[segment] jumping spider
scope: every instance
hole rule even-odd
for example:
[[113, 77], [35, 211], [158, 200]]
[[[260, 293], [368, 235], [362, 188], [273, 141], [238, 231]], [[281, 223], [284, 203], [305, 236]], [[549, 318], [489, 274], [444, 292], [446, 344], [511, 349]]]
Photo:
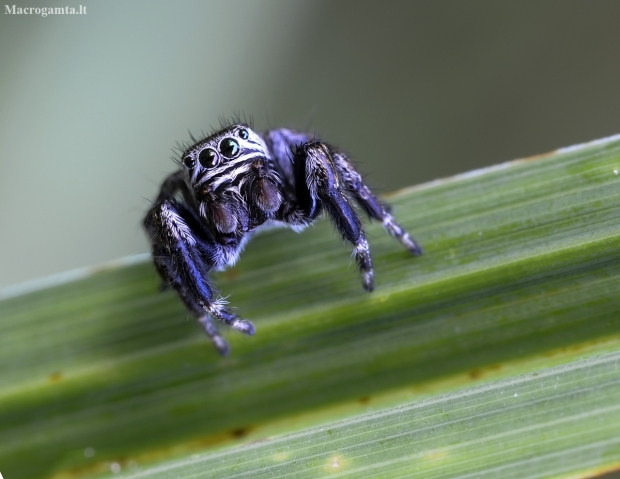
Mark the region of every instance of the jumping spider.
[[248, 335], [254, 335], [254, 324], [238, 317], [228, 309], [211, 284], [208, 275], [211, 270], [222, 270], [235, 263], [244, 246], [254, 232], [267, 225], [282, 224], [299, 232], [313, 222], [325, 208], [341, 235], [353, 245], [353, 255], [361, 272], [363, 288], [370, 292], [374, 288], [371, 257], [360, 219], [352, 204], [353, 199], [371, 219], [379, 220], [390, 235], [399, 241], [413, 255], [421, 255], [422, 249], [394, 219], [386, 206], [372, 193], [348, 158], [341, 152], [308, 134], [278, 128], [257, 134], [246, 124], [239, 123], [225, 126], [219, 131], [189, 146], [180, 157], [180, 169], [165, 179], [156, 200], [146, 216], [144, 224], [152, 243], [153, 260], [165, 286], [172, 286], [190, 311], [195, 315], [221, 355], [229, 354], [228, 342], [219, 333], [214, 318]]

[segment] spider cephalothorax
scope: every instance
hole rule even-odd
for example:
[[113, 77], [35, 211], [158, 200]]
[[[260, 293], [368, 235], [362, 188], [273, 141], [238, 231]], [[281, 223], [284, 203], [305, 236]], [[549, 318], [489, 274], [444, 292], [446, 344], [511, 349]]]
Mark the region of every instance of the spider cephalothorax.
[[[145, 225], [152, 243], [154, 263], [165, 284], [173, 287], [191, 312], [195, 314], [220, 353], [228, 354], [229, 346], [219, 333], [214, 318], [246, 334], [254, 334], [254, 325], [230, 312], [209, 282], [209, 271], [223, 269], [234, 264], [252, 232], [267, 224], [280, 223], [299, 231], [314, 221], [324, 208], [343, 237], [353, 245], [353, 253], [361, 273], [363, 287], [370, 292], [374, 287], [372, 266], [369, 249], [358, 214], [351, 204], [352, 199], [373, 219], [380, 220], [390, 235], [397, 239], [414, 255], [422, 254], [421, 248], [394, 219], [383, 204], [364, 183], [360, 175], [345, 155], [310, 135], [281, 128], [258, 134], [245, 124], [232, 124], [193, 144], [182, 153], [180, 160], [181, 169], [168, 177], [163, 183], [158, 197], [145, 218]], [[178, 192], [182, 197], [182, 202], [175, 197]]]

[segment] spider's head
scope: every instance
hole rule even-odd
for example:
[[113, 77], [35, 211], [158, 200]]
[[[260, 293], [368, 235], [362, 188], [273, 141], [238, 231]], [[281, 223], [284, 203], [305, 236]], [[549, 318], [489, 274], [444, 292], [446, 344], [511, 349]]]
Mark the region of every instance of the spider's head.
[[261, 136], [244, 124], [234, 124], [215, 133], [189, 147], [183, 154], [181, 159], [187, 179], [195, 194], [201, 216], [221, 233], [245, 232], [262, 219], [262, 222], [279, 209], [282, 199], [280, 188], [280, 178], [275, 170], [267, 147]]

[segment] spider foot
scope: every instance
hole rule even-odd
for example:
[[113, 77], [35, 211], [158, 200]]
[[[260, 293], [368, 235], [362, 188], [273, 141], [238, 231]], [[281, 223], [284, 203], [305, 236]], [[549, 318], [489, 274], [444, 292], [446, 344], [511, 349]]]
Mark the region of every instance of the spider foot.
[[226, 356], [230, 353], [231, 349], [229, 344], [220, 334], [217, 328], [212, 319], [209, 315], [205, 315], [197, 319], [203, 327], [206, 333], [211, 339], [214, 345], [218, 352], [222, 356]]
[[366, 291], [371, 292], [374, 290], [374, 275], [372, 269], [371, 271], [367, 271], [363, 272], [362, 277], [362, 283], [363, 287]]
[[414, 256], [419, 256], [423, 254], [423, 249], [414, 239], [410, 237], [406, 231], [402, 238], [398, 238], [401, 243], [407, 250], [410, 253]]
[[369, 246], [364, 236], [360, 235], [357, 242], [354, 247], [353, 254], [355, 258], [362, 276], [362, 286], [366, 291], [371, 292], [374, 290], [374, 275], [372, 267], [372, 263], [370, 255]]
[[390, 214], [386, 214], [383, 220], [383, 226], [392, 237], [396, 239], [414, 256], [418, 256], [423, 254], [423, 249], [394, 219]]
[[210, 314], [217, 318], [219, 320], [228, 325], [234, 329], [250, 336], [255, 334], [255, 327], [251, 322], [240, 318], [223, 306], [226, 302], [223, 300], [219, 300], [209, 305], [208, 309]]
[[255, 327], [250, 321], [246, 320], [237, 319], [232, 322], [231, 327], [243, 333], [251, 336], [255, 334]]

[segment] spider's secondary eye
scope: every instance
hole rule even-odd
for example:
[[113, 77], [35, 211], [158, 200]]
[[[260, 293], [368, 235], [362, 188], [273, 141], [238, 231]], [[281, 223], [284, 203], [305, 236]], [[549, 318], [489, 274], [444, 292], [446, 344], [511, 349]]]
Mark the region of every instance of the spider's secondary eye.
[[193, 168], [195, 164], [195, 160], [191, 157], [189, 156], [183, 159], [183, 164], [188, 168]]
[[249, 135], [248, 131], [245, 129], [240, 129], [237, 133], [240, 138], [246, 140], [244, 139], [248, 139]]
[[200, 152], [199, 157], [200, 162], [203, 167], [208, 168], [215, 166], [218, 162], [218, 158], [217, 154], [214, 150], [210, 148], [206, 148]]
[[240, 149], [239, 145], [237, 141], [231, 138], [226, 138], [221, 142], [219, 147], [220, 151], [224, 156], [228, 158], [232, 158], [238, 155]]

